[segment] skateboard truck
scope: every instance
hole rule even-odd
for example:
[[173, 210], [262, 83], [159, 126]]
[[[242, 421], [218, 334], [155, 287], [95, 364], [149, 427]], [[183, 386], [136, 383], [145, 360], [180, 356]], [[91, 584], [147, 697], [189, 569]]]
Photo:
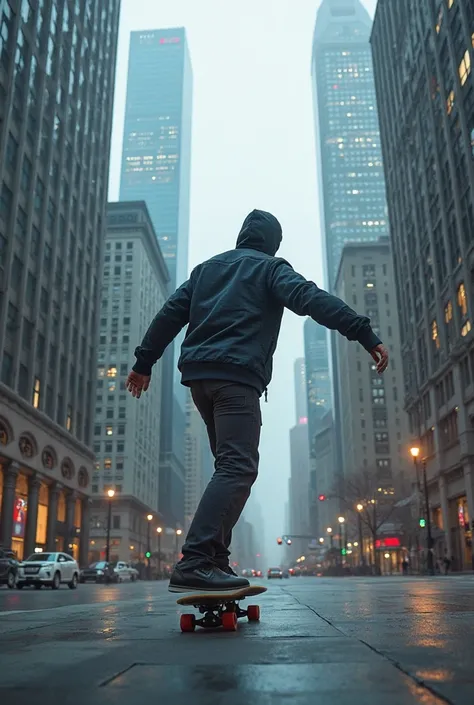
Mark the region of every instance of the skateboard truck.
[[194, 614], [182, 614], [180, 618], [180, 627], [182, 632], [190, 632], [195, 630], [196, 626], [211, 629], [222, 627], [227, 631], [236, 631], [238, 618], [246, 617], [250, 621], [260, 621], [260, 609], [258, 605], [249, 605], [245, 610], [238, 603], [247, 597], [265, 592], [265, 588], [251, 586], [230, 595], [201, 595], [189, 596], [178, 600], [178, 604], [193, 606], [203, 617], [196, 618]]

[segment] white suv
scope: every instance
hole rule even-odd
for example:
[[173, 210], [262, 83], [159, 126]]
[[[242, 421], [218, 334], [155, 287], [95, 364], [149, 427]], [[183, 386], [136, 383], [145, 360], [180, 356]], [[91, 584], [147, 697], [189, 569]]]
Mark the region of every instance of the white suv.
[[76, 560], [69, 555], [64, 553], [50, 553], [42, 552], [33, 554], [27, 559], [21, 563], [18, 570], [17, 586], [20, 590], [26, 585], [34, 585], [35, 589], [40, 589], [44, 585], [50, 586], [53, 589], [58, 589], [61, 583], [66, 583], [71, 590], [77, 587], [79, 576], [79, 569]]

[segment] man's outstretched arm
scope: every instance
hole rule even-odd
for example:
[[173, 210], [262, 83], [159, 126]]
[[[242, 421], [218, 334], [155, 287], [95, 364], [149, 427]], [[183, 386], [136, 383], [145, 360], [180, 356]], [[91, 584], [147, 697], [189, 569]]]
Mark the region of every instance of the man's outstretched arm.
[[135, 350], [136, 362], [132, 369], [137, 374], [149, 376], [153, 366], [162, 356], [167, 347], [189, 321], [192, 287], [189, 279], [168, 299], [151, 323], [140, 345]]
[[330, 329], [336, 330], [349, 340], [357, 341], [370, 353], [377, 364], [378, 373], [384, 372], [388, 364], [388, 353], [381, 341], [371, 328], [369, 318], [358, 314], [340, 299], [319, 288], [315, 283], [307, 280], [299, 274], [283, 259], [278, 259], [273, 267], [269, 276], [269, 287], [276, 298], [285, 306], [298, 315], [309, 316], [318, 323]]

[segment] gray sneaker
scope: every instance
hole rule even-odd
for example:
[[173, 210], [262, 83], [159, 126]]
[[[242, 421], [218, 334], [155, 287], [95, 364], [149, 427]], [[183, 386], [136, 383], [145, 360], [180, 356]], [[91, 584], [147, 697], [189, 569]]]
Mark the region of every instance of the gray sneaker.
[[209, 566], [187, 571], [180, 568], [175, 568], [170, 579], [168, 590], [175, 593], [196, 592], [205, 593], [220, 592], [218, 593], [233, 592], [249, 586], [249, 581], [243, 578], [234, 575], [228, 574], [214, 566]]

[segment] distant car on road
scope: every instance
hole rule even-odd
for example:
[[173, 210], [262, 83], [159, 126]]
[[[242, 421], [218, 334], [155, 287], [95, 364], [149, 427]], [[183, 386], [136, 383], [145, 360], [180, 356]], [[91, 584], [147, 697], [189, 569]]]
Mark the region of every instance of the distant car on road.
[[35, 589], [40, 589], [44, 585], [57, 589], [64, 583], [71, 589], [77, 588], [79, 577], [79, 570], [78, 565], [75, 559], [66, 553], [56, 553], [42, 552], [33, 554], [24, 561], [20, 563], [18, 571], [17, 584], [18, 589], [22, 589], [26, 585], [34, 585]]
[[80, 583], [93, 582], [99, 583], [106, 582], [118, 582], [118, 576], [114, 570], [113, 564], [102, 561], [93, 563], [87, 568], [83, 569], [80, 573]]
[[16, 584], [19, 563], [14, 552], [12, 550], [0, 547], [0, 585], [5, 584], [9, 589], [13, 589]]
[[290, 576], [289, 571], [286, 569], [282, 571], [283, 575], [283, 579], [284, 578], [288, 579]]
[[282, 579], [283, 577], [283, 571], [279, 568], [269, 568], [267, 574], [267, 579]]
[[122, 582], [126, 580], [129, 580], [133, 582], [138, 579], [139, 575], [138, 571], [131, 567], [129, 563], [122, 561], [118, 561], [114, 566], [114, 570], [118, 578], [118, 582]]

